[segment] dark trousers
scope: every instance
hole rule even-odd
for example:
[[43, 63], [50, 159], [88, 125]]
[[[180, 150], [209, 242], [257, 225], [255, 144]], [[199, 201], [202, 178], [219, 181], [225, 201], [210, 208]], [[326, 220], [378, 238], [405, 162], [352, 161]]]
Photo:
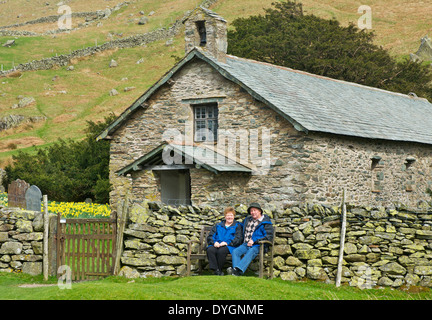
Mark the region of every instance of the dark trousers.
[[223, 267], [225, 263], [227, 254], [229, 254], [229, 250], [227, 246], [225, 246], [217, 248], [213, 246], [211, 246], [207, 248], [207, 255], [209, 263], [209, 269], [214, 270], [218, 270], [216, 269], [222, 270]]

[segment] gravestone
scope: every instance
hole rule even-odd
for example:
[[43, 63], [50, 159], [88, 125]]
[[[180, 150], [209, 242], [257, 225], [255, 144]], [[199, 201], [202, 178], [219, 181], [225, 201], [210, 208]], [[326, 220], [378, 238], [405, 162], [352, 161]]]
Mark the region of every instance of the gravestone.
[[30, 186], [28, 183], [23, 180], [19, 179], [17, 179], [9, 184], [8, 187], [8, 206], [11, 207], [17, 207], [21, 208], [26, 209], [26, 202], [25, 195], [27, 190]]
[[418, 50], [415, 54], [411, 52], [410, 57], [411, 61], [417, 62], [426, 61], [431, 61], [432, 59], [432, 41], [427, 35], [421, 39], [421, 43], [419, 48]]
[[34, 185], [31, 185], [27, 190], [25, 194], [26, 204], [27, 211], [28, 210], [41, 212], [42, 194], [42, 193], [38, 187]]

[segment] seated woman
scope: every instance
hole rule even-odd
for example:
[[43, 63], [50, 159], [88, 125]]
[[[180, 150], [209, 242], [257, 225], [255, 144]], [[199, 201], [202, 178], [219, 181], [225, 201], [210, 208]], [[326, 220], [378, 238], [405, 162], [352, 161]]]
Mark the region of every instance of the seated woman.
[[213, 271], [215, 275], [223, 275], [222, 269], [226, 260], [227, 253], [232, 253], [233, 250], [243, 242], [243, 238], [242, 225], [238, 222], [234, 220], [235, 216], [235, 211], [233, 207], [229, 207], [224, 210], [225, 219], [211, 228], [207, 240], [208, 246], [207, 251], [207, 255], [209, 263], [209, 268]]

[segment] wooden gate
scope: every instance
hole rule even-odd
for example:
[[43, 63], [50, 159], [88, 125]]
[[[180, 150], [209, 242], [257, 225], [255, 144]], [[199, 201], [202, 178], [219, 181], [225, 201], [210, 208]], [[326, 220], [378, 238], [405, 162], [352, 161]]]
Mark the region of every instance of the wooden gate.
[[[85, 280], [96, 279], [113, 274], [114, 269], [116, 245], [117, 227], [116, 219], [63, 219], [58, 213], [57, 230], [57, 268], [64, 266], [70, 268], [71, 274], [71, 280]], [[63, 272], [66, 269], [62, 268]]]

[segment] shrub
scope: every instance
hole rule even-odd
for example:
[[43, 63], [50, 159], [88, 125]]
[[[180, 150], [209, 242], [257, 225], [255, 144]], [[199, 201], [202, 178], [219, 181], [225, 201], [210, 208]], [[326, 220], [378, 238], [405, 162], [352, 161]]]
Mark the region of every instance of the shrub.
[[39, 149], [34, 155], [20, 151], [17, 155], [13, 156], [13, 163], [5, 168], [7, 176], [4, 182], [5, 189], [12, 180], [21, 179], [40, 188], [51, 200], [79, 202], [89, 198], [96, 202], [105, 203], [109, 201], [110, 186], [109, 181], [109, 141], [95, 141], [96, 136], [110, 123], [116, 118], [113, 113], [103, 122], [95, 123], [89, 120], [86, 132], [86, 138], [80, 141], [66, 140], [60, 139], [51, 146]]

